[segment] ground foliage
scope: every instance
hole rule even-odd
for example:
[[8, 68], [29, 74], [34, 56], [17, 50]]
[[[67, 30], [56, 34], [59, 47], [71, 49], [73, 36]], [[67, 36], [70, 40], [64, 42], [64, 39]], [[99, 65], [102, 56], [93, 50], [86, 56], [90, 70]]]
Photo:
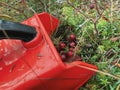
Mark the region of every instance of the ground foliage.
[[[63, 39], [66, 34], [67, 36], [67, 33], [73, 33], [76, 35], [78, 43], [77, 42], [77, 47], [79, 47], [79, 51], [78, 49], [77, 51], [85, 63], [86, 62], [96, 65], [103, 73], [110, 73], [108, 74], [113, 75], [116, 77], [120, 77], [120, 0], [0, 0], [0, 19], [10, 20], [11, 21], [20, 22], [28, 18], [34, 14], [34, 13], [47, 12], [48, 12], [53, 15], [59, 19], [61, 23], [59, 27], [52, 37], [53, 40], [56, 45], [60, 42], [57, 41]], [[120, 80], [114, 78], [109, 76], [104, 75], [100, 73], [96, 73], [98, 74], [95, 76], [84, 85], [80, 90], [120, 90]]]

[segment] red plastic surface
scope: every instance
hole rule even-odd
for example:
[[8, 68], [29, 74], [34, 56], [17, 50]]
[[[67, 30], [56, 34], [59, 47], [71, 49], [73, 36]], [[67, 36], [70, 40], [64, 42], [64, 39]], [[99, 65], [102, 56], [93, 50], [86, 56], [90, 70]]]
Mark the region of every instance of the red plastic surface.
[[59, 22], [58, 19], [55, 18], [47, 13], [39, 13], [41, 14], [36, 14], [32, 17], [22, 22], [24, 24], [30, 25], [35, 27], [38, 33], [36, 38], [30, 42], [26, 43], [22, 42], [18, 40], [0, 40], [0, 86], [0, 90], [76, 90], [95, 74], [95, 72], [89, 70], [74, 66], [72, 63], [89, 67], [96, 69], [97, 69], [97, 67], [83, 62], [77, 61], [72, 62], [71, 64], [67, 64], [63, 63], [58, 53], [51, 40], [49, 36], [58, 26]]

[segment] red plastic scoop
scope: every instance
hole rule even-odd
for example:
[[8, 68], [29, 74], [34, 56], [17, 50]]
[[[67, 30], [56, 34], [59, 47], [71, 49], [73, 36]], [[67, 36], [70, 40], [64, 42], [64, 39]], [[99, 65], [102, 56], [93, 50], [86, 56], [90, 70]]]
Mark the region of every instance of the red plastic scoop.
[[[12, 33], [7, 31], [5, 32], [8, 32], [8, 36], [10, 35], [9, 39], [0, 40], [0, 86], [0, 90], [76, 90], [80, 87], [89, 79], [95, 74], [95, 72], [85, 69], [76, 66], [73, 64], [89, 67], [95, 69], [97, 69], [97, 67], [80, 61], [75, 61], [71, 63], [67, 64], [63, 63], [49, 36], [58, 26], [59, 22], [58, 19], [55, 18], [47, 13], [39, 13], [41, 14], [36, 14], [32, 17], [22, 22], [22, 24], [28, 25], [33, 27], [25, 30], [27, 31], [22, 30], [22, 34], [20, 30], [21, 27], [15, 29], [19, 30], [16, 32], [13, 26], [10, 30], [14, 31]], [[7, 29], [9, 30], [10, 27], [9, 25]], [[31, 33], [32, 30], [35, 33]], [[31, 38], [30, 34], [31, 35], [33, 36]], [[4, 31], [3, 29], [1, 33]], [[27, 26], [23, 27], [26, 28]], [[4, 37], [6, 36], [1, 36]], [[21, 39], [19, 40], [16, 39]]]

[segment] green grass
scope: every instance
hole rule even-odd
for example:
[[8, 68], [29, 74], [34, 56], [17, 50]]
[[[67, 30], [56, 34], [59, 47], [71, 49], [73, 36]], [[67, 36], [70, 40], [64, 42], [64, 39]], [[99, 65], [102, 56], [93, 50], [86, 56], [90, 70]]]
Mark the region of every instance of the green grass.
[[[22, 0], [1, 0], [0, 3], [0, 19], [11, 20], [11, 21], [20, 22], [28, 18], [34, 14], [34, 12], [40, 13], [41, 12], [45, 11], [57, 17], [58, 17], [61, 22], [60, 26], [57, 31], [62, 30], [63, 30], [59, 36], [58, 34], [58, 39], [59, 37], [63, 38], [62, 37], [67, 34], [62, 32], [65, 32], [63, 31], [75, 33], [77, 37], [78, 43], [79, 48], [81, 49], [76, 52], [79, 52], [81, 57], [82, 57], [83, 61], [96, 65], [99, 69], [101, 71], [105, 74], [108, 73], [115, 76], [116, 77], [120, 77], [120, 66], [117, 65], [120, 63], [120, 17], [119, 13], [120, 11], [119, 7], [117, 3], [118, 0], [110, 0], [114, 2], [99, 0], [96, 5], [98, 6], [98, 10], [96, 9], [90, 10], [89, 6], [91, 2], [90, 1], [82, 0], [61, 0], [64, 2], [60, 3], [56, 2], [58, 0], [26, 0], [26, 2], [19, 2]], [[120, 90], [120, 80], [114, 78], [100, 73], [98, 73], [82, 87], [81, 86], [80, 90]], [[54, 43], [58, 43], [56, 39], [55, 41], [54, 35], [57, 33], [55, 32], [53, 36]], [[100, 11], [101, 15], [98, 15]], [[72, 1], [73, 2], [75, 3], [73, 5]], [[94, 21], [97, 20], [96, 22]], [[96, 27], [97, 29], [94, 28]]]

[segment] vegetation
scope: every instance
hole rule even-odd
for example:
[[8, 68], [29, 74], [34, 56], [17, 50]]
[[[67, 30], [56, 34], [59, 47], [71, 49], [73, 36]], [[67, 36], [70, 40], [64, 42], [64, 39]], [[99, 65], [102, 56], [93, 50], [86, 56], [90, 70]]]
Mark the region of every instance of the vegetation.
[[20, 22], [25, 19], [29, 18], [31, 16], [35, 13], [39, 13], [44, 11], [49, 13], [57, 17], [58, 17], [61, 22], [60, 26], [52, 36], [53, 41], [56, 47], [58, 45], [60, 41], [64, 41], [68, 33], [71, 34], [76, 34], [77, 44], [75, 47], [76, 48], [76, 54], [80, 56], [84, 62], [87, 62], [96, 65], [102, 73], [97, 73], [97, 75], [95, 76], [88, 82], [82, 87], [81, 86], [80, 90], [120, 90], [120, 17], [119, 12], [120, 14], [120, 9], [119, 4], [120, 6], [120, 0], [0, 0], [0, 19], [11, 20], [11, 21]]

